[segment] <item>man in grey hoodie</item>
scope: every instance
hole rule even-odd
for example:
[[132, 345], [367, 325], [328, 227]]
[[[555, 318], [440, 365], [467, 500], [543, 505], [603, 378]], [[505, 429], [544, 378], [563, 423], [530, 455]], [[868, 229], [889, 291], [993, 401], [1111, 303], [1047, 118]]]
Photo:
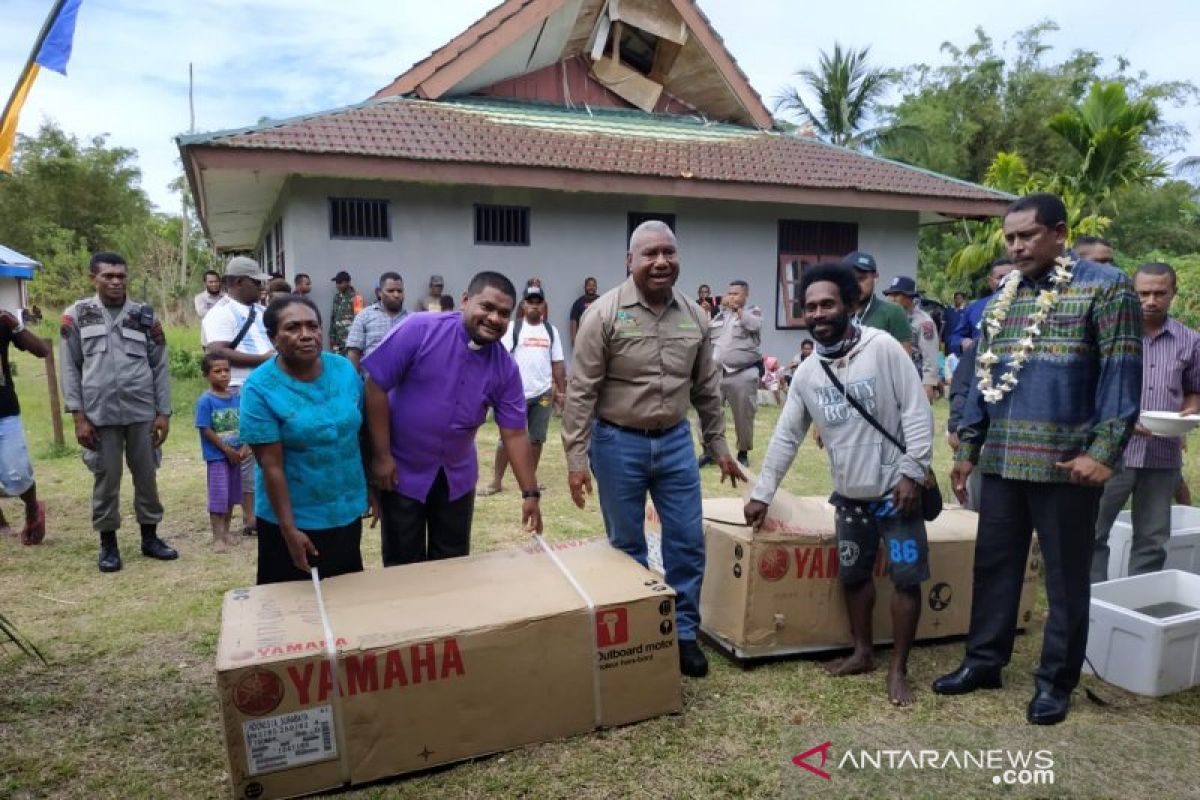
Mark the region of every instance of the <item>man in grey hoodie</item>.
[[[805, 271], [801, 283], [806, 323], [817, 343], [816, 357], [807, 359], [796, 370], [786, 403], [765, 456], [758, 482], [745, 509], [745, 519], [756, 531], [766, 519], [767, 509], [811, 425], [815, 424], [830, 457], [839, 567], [854, 644], [853, 653], [826, 666], [832, 676], [864, 673], [874, 669], [872, 626], [875, 593], [872, 575], [881, 538], [886, 543], [889, 572], [895, 587], [891, 608], [895, 649], [887, 680], [887, 694], [893, 705], [908, 706], [915, 700], [907, 678], [907, 659], [920, 616], [920, 584], [929, 578], [927, 537], [921, 513], [921, 489], [932, 460], [933, 418], [919, 378], [905, 349], [885, 332], [853, 325], [850, 313], [858, 304], [860, 289], [853, 273], [843, 264], [818, 264]], [[851, 398], [905, 446], [899, 449], [857, 411]]]

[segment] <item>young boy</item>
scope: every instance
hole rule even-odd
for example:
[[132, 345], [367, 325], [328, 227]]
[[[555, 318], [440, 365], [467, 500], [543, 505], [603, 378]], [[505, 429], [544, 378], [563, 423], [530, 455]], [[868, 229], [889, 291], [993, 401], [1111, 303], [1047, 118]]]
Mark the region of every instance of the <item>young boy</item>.
[[201, 361], [201, 370], [211, 387], [197, 401], [195, 424], [200, 432], [201, 447], [207, 470], [207, 485], [208, 507], [213, 533], [213, 544], [215, 552], [227, 552], [229, 545], [237, 545], [240, 539], [229, 532], [233, 507], [242, 503], [241, 463], [249, 455], [249, 447], [239, 441], [239, 395], [229, 391], [231, 372], [229, 360], [208, 353]]

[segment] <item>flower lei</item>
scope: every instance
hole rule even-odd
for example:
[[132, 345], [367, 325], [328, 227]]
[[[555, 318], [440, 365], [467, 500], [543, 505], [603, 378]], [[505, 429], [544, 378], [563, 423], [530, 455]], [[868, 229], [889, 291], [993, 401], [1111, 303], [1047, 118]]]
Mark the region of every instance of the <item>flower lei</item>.
[[[977, 357], [978, 387], [985, 401], [990, 404], [997, 403], [1019, 383], [1017, 376], [1035, 347], [1034, 337], [1040, 335], [1041, 327], [1059, 300], [1060, 290], [1065, 289], [1072, 279], [1074, 263], [1067, 257], [1058, 257], [1056, 261], [1051, 279], [1052, 288], [1039, 293], [1032, 313], [1009, 363], [1008, 368], [1001, 378], [999, 386], [994, 385], [992, 377], [992, 367], [999, 363], [999, 358], [990, 347]], [[985, 318], [984, 322], [990, 341], [999, 335], [1011, 304], [1016, 296], [1022, 276], [1019, 270], [1015, 269], [1005, 277], [999, 295]]]

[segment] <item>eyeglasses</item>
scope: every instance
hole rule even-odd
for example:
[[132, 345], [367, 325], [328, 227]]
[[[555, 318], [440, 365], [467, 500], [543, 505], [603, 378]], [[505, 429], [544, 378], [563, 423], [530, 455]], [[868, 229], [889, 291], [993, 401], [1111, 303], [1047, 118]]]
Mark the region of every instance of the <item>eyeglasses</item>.
[[539, 304], [544, 303], [544, 298], [540, 297], [530, 297], [525, 299], [525, 302], [528, 303]]

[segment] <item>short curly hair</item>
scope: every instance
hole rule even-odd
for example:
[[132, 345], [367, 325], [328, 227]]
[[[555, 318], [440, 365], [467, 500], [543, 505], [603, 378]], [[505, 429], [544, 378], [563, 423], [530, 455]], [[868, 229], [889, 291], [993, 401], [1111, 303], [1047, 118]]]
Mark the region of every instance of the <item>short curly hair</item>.
[[862, 292], [853, 268], [844, 264], [832, 262], [823, 262], [808, 267], [803, 271], [800, 284], [800, 297], [803, 302], [809, 288], [812, 284], [820, 282], [832, 282], [838, 287], [843, 304], [850, 309], [856, 308], [862, 297]]

